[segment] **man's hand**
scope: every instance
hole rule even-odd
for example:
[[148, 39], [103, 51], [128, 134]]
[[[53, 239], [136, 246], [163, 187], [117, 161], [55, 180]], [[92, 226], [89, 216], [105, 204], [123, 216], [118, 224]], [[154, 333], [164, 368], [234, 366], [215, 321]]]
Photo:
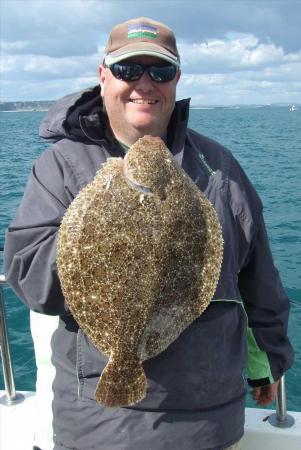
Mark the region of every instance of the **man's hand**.
[[256, 400], [256, 404], [261, 406], [265, 406], [272, 402], [275, 398], [276, 397], [279, 380], [274, 383], [269, 385], [258, 387], [253, 388], [252, 395], [255, 402]]

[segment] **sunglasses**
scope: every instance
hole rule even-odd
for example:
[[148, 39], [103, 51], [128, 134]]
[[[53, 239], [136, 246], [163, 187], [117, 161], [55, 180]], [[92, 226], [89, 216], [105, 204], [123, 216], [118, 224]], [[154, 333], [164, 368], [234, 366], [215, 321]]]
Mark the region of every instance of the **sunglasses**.
[[145, 65], [136, 63], [126, 62], [118, 62], [120, 63], [115, 63], [108, 66], [114, 77], [120, 80], [127, 81], [136, 81], [140, 79], [146, 70], [152, 81], [158, 83], [165, 83], [170, 81], [174, 79], [176, 75], [177, 69], [176, 65], [170, 64], [157, 64]]

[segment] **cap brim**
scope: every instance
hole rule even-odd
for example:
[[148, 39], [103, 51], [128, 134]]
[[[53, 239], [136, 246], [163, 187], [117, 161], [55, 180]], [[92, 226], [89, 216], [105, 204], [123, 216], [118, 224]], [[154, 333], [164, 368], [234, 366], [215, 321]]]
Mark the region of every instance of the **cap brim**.
[[119, 49], [104, 56], [104, 60], [105, 64], [110, 65], [135, 56], [139, 56], [144, 55], [156, 57], [165, 61], [169, 62], [177, 67], [180, 67], [180, 62], [175, 55], [170, 52], [164, 48], [151, 43], [145, 42], [139, 42], [134, 44], [130, 44]]

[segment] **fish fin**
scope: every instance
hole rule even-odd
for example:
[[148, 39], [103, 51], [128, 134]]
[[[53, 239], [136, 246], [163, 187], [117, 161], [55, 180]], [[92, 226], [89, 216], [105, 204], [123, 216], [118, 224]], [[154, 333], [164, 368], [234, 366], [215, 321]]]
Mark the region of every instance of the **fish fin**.
[[139, 360], [135, 358], [136, 359], [125, 357], [122, 363], [114, 359], [110, 359], [107, 365], [103, 371], [99, 380], [95, 393], [95, 397], [96, 401], [107, 407], [117, 407], [134, 405], [146, 396], [147, 382], [144, 370]]

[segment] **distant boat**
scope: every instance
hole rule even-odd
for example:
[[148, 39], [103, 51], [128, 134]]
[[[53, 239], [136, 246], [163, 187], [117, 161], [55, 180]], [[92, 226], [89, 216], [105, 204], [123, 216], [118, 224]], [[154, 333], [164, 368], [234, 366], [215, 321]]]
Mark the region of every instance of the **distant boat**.
[[290, 106], [289, 111], [296, 111], [296, 109], [297, 109], [295, 105], [294, 104]]

